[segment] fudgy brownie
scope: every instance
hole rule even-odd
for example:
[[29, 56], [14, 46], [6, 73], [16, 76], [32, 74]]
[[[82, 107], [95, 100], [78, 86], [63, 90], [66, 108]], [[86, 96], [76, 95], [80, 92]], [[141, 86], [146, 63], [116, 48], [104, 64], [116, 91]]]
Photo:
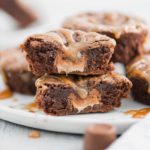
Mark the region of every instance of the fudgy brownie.
[[87, 77], [79, 76], [67, 76], [59, 75], [61, 76], [45, 75], [37, 80], [36, 83], [37, 90], [36, 97], [36, 101], [40, 108], [42, 108], [46, 113], [56, 115], [61, 115], [76, 114], [80, 113], [103, 112], [107, 112], [112, 110], [117, 107], [119, 107], [121, 103], [120, 100], [122, 98], [127, 97], [128, 94], [130, 90], [132, 84], [131, 83], [127, 78], [117, 74], [111, 74], [108, 74], [100, 76], [85, 76]]
[[30, 72], [28, 70], [28, 65], [26, 60], [25, 57], [20, 50], [20, 49], [15, 48], [13, 49], [6, 50], [4, 51], [0, 51], [0, 66], [1, 70], [4, 80], [4, 81], [12, 91], [14, 91], [25, 94], [35, 94], [36, 91], [35, 84], [36, 77]]
[[26, 41], [20, 46], [26, 53], [27, 59], [29, 63], [31, 71], [36, 75], [40, 76], [46, 73], [53, 74], [75, 74], [86, 75], [97, 74], [101, 75], [111, 71], [115, 68], [110, 61], [113, 53], [114, 52], [115, 42], [114, 40], [106, 36], [102, 35], [92, 32], [87, 33], [82, 31], [74, 31], [66, 29], [58, 29], [60, 30], [50, 32], [43, 34], [39, 34], [28, 37]]
[[112, 60], [115, 62], [120, 62], [126, 64], [130, 62], [134, 57], [143, 53], [143, 45], [146, 39], [148, 30], [145, 24], [139, 19], [122, 14], [118, 13], [110, 12], [112, 13], [85, 13], [74, 16], [70, 18], [69, 18], [64, 22], [63, 27], [70, 29], [76, 29], [86, 31], [93, 31], [98, 33], [103, 34], [115, 39], [117, 44], [115, 50]]
[[140, 102], [146, 104], [150, 105], [150, 55], [146, 55], [138, 57], [136, 59], [127, 66], [127, 75], [132, 82], [133, 84], [132, 90], [132, 94], [135, 100]]
[[1, 8], [14, 18], [20, 25], [22, 27], [24, 27], [32, 23], [37, 20], [37, 16], [26, 6], [19, 1], [21, 0], [0, 0], [0, 8]]

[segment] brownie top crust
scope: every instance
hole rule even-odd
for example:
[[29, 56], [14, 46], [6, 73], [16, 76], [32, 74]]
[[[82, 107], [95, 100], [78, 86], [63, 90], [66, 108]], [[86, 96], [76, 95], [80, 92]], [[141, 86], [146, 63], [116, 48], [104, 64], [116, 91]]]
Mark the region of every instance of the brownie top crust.
[[149, 86], [148, 92], [150, 93], [150, 55], [147, 54], [147, 55], [142, 56], [138, 57], [130, 63], [127, 67], [127, 74], [129, 78], [133, 77], [140, 78], [144, 79], [148, 82]]
[[8, 70], [17, 70], [24, 71], [28, 71], [28, 64], [25, 58], [25, 56], [21, 51], [19, 48], [11, 48], [13, 49], [3, 50], [5, 51], [0, 51], [0, 65], [3, 69]]
[[113, 35], [116, 39], [120, 37], [122, 33], [140, 33], [144, 31], [147, 31], [147, 28], [144, 22], [141, 20], [135, 17], [133, 17], [119, 13], [111, 12], [112, 13], [107, 12], [103, 12], [105, 13], [83, 13], [69, 18], [63, 23], [63, 27], [71, 29], [77, 29], [85, 31], [89, 31], [101, 33], [108, 33], [113, 34]]
[[[88, 32], [88, 33], [83, 31], [77, 30], [75, 31], [67, 29], [62, 28], [62, 29], [57, 30], [55, 31], [51, 31], [44, 34], [38, 34], [30, 36], [29, 38], [36, 39], [41, 39], [46, 42], [47, 41], [52, 43], [56, 45], [63, 51], [68, 55], [75, 58], [78, 57], [77, 54], [78, 51], [85, 50], [90, 47], [95, 46], [99, 43], [106, 44], [110, 47], [112, 52], [114, 51], [114, 46], [115, 48], [116, 44], [115, 40], [112, 39], [104, 35], [101, 35], [94, 32]], [[36, 40], [34, 43], [34, 41], [31, 43], [33, 47], [38, 45], [38, 43]]]

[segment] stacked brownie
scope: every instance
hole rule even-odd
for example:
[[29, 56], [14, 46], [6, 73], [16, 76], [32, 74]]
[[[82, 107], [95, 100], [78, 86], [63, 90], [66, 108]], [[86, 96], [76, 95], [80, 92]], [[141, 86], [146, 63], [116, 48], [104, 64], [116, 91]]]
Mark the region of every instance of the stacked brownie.
[[107, 112], [115, 108], [120, 106], [121, 102], [120, 103], [121, 98], [127, 97], [131, 87], [131, 82], [127, 78], [117, 74], [113, 72], [114, 68], [113, 64], [111, 60], [114, 50], [116, 43], [113, 39], [104, 35], [99, 34], [95, 32], [84, 32], [84, 31], [64, 29], [63, 28], [58, 30], [49, 32], [44, 34], [38, 34], [28, 37], [25, 41], [21, 46], [22, 50], [26, 53], [26, 57], [29, 64], [30, 69], [33, 74], [39, 77], [36, 82], [37, 91], [35, 99], [40, 108], [44, 110], [46, 113], [56, 115], [64, 115], [81, 113], [100, 112]]
[[113, 55], [112, 60], [114, 62], [120, 62], [126, 65], [127, 64], [135, 57], [143, 54], [143, 47], [148, 34], [148, 29], [144, 22], [141, 20], [137, 18], [118, 13], [110, 12], [112, 13], [103, 12], [105, 13], [85, 13], [74, 16], [69, 18], [64, 22], [63, 27], [70, 29], [87, 31], [90, 32], [95, 32], [106, 35], [114, 39], [115, 39], [116, 43], [115, 51]]

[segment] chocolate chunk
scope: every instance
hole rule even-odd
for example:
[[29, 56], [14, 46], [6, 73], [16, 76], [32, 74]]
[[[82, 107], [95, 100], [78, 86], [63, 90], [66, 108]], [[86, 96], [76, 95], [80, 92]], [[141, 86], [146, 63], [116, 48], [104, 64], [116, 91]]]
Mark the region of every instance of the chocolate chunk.
[[145, 24], [144, 22], [137, 18], [118, 13], [111, 12], [109, 13], [106, 12], [102, 13], [85, 13], [70, 17], [64, 22], [63, 27], [70, 29], [87, 31], [90, 32], [95, 32], [106, 35], [110, 37], [115, 39], [117, 44], [116, 43], [115, 51], [112, 58], [113, 62], [120, 62], [126, 64], [127, 64], [134, 58], [139, 55], [143, 54], [143, 46], [148, 34], [148, 28]]
[[37, 20], [37, 16], [26, 6], [21, 3], [20, 0], [0, 0], [0, 8], [1, 8], [14, 18], [20, 25], [21, 27], [25, 27], [30, 24]]
[[112, 126], [107, 124], [93, 124], [95, 125], [90, 125], [86, 130], [84, 140], [84, 150], [103, 150], [107, 148], [116, 138], [116, 131], [115, 127]]
[[90, 75], [94, 74], [101, 75], [110, 72], [114, 69], [113, 65], [110, 61], [113, 53], [114, 52], [115, 42], [114, 40], [106, 36], [102, 35], [92, 32], [87, 33], [82, 31], [76, 31], [65, 29], [60, 29], [56, 31], [52, 31], [44, 34], [33, 35], [28, 38], [22, 45], [22, 49], [26, 52], [28, 63], [29, 61], [31, 71], [38, 76], [44, 75], [45, 73], [54, 74], [69, 74]]

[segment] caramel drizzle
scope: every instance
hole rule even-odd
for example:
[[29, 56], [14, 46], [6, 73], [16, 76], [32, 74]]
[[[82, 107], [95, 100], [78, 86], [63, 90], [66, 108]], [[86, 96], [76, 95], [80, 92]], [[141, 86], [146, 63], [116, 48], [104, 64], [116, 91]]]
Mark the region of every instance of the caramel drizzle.
[[25, 106], [25, 109], [29, 111], [30, 112], [34, 112], [38, 110], [38, 106], [37, 103], [33, 102], [28, 104]]
[[131, 115], [133, 119], [134, 118], [141, 118], [145, 117], [149, 112], [150, 114], [150, 108], [142, 108], [144, 109], [135, 110], [131, 110], [124, 112], [124, 114], [129, 115]]
[[[92, 44], [99, 41], [104, 42], [110, 40], [111, 42], [111, 39], [107, 38], [107, 40], [105, 36], [102, 36], [97, 33], [92, 32], [88, 33], [81, 31], [73, 31], [66, 29], [60, 29], [56, 31], [52, 31], [45, 34], [62, 44], [63, 50], [65, 54], [75, 59], [79, 58], [77, 56], [80, 51], [82, 51], [86, 49], [86, 47], [91, 46], [91, 44]], [[115, 45], [114, 40], [113, 42], [112, 40], [113, 44], [112, 42], [113, 48]], [[75, 36], [76, 34], [78, 37], [78, 38]]]
[[0, 100], [2, 100], [12, 97], [13, 95], [12, 91], [8, 88], [2, 91], [0, 91]]

